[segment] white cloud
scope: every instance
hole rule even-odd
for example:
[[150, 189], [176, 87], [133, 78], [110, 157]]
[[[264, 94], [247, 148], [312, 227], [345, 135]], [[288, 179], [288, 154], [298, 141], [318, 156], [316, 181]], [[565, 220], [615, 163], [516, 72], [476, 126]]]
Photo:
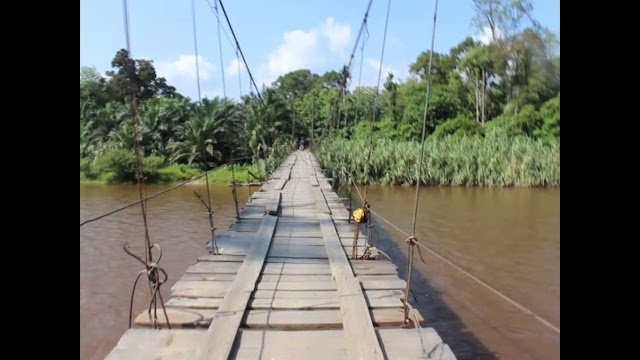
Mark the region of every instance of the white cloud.
[[[366, 63], [371, 70], [369, 71], [363, 70], [363, 77], [361, 83], [362, 86], [376, 86], [378, 79], [378, 74], [380, 63], [379, 59], [369, 58], [365, 58]], [[395, 64], [396, 65], [383, 65], [383, 70], [381, 75], [380, 86], [382, 87], [389, 72], [394, 74], [394, 82], [404, 81], [409, 75], [408, 70], [406, 70], [407, 66]], [[351, 84], [351, 88], [357, 86], [357, 81]]]
[[349, 25], [343, 25], [336, 23], [332, 17], [328, 17], [325, 21], [321, 26], [321, 30], [322, 34], [326, 36], [329, 40], [329, 47], [333, 52], [340, 53], [345, 51], [347, 46], [351, 43], [351, 29]]
[[[473, 37], [477, 40], [486, 45], [490, 43], [492, 40], [491, 29], [489, 26], [485, 26], [483, 29], [482, 33], [477, 34]], [[498, 38], [501, 38], [503, 34], [502, 33], [499, 28], [495, 29], [497, 39]]]
[[[186, 80], [191, 80], [195, 81], [197, 78], [196, 70], [195, 55], [180, 55], [177, 61], [159, 61], [155, 67], [159, 76], [165, 77], [169, 83], [178, 82]], [[198, 66], [201, 81], [205, 81], [211, 78], [215, 68], [213, 64], [207, 61], [202, 56], [198, 55]]]
[[[177, 60], [161, 61], [156, 62], [154, 66], [159, 77], [165, 77], [170, 85], [175, 86], [178, 92], [193, 99], [197, 99], [197, 79], [196, 66], [195, 62], [196, 58], [194, 55], [180, 55]], [[213, 92], [205, 90], [214, 86], [217, 87], [221, 86], [221, 81], [219, 71], [213, 63], [209, 62], [201, 56], [198, 56], [198, 64], [200, 79], [200, 84], [202, 92], [202, 97], [214, 95], [218, 95], [222, 91]]]
[[225, 69], [225, 74], [230, 75], [230, 76], [237, 75], [239, 71], [243, 71], [243, 66], [240, 61], [236, 58], [234, 58]]
[[[313, 72], [323, 72], [327, 66], [337, 68], [346, 61], [346, 51], [352, 41], [351, 36], [352, 32], [350, 26], [336, 22], [333, 18], [327, 17], [319, 26], [306, 29], [298, 29], [290, 31], [284, 33], [282, 41], [268, 56], [267, 61], [259, 67], [257, 80], [259, 85], [264, 84], [269, 85], [279, 76], [289, 72], [301, 69], [309, 69]], [[231, 70], [230, 65], [226, 70]]]
[[284, 33], [284, 40], [275, 51], [271, 52], [268, 57], [268, 68], [270, 75], [282, 74], [302, 68], [307, 68], [318, 64], [320, 56], [318, 49], [317, 30], [313, 29], [309, 31], [296, 30]]

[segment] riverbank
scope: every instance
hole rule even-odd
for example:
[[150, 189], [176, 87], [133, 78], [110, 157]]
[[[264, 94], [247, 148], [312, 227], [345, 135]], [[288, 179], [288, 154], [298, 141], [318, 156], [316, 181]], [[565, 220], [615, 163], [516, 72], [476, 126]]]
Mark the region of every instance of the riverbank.
[[[422, 184], [436, 186], [547, 187], [560, 187], [560, 141], [545, 142], [527, 137], [508, 137], [491, 133], [484, 136], [450, 136], [440, 139], [426, 141], [424, 150], [423, 169], [419, 180]], [[347, 183], [351, 177], [358, 184], [368, 183], [373, 184], [392, 185], [415, 184], [418, 180], [418, 169], [421, 147], [418, 141], [399, 141], [384, 139], [376, 140], [372, 144], [364, 140], [353, 140], [335, 139], [320, 144], [316, 150], [316, 155], [322, 166], [328, 170], [331, 176], [340, 178], [341, 183]]]
[[[147, 183], [152, 184], [161, 184], [181, 182], [197, 177], [203, 174], [200, 169], [183, 165], [171, 165], [155, 170], [151, 177], [147, 176]], [[257, 181], [251, 174], [257, 176], [261, 176], [254, 173], [257, 171], [250, 169], [251, 165], [233, 165], [233, 174], [231, 165], [224, 165], [215, 169], [208, 174], [209, 183], [216, 184], [231, 184], [235, 175], [236, 182], [241, 183], [249, 183]], [[123, 183], [129, 182], [118, 182], [115, 172], [105, 172], [88, 176], [82, 169], [80, 172], [80, 184], [100, 184]], [[193, 182], [196, 183], [204, 183], [204, 177]]]

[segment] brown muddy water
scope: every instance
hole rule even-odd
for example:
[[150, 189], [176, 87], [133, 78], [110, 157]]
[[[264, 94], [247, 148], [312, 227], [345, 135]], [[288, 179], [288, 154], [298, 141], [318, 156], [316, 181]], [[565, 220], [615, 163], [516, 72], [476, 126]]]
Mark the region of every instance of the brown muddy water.
[[[556, 326], [560, 328], [560, 288], [559, 189], [507, 189], [443, 187], [422, 189], [416, 233], [418, 240]], [[413, 300], [427, 321], [427, 325], [435, 328], [459, 359], [559, 359], [559, 335], [424, 250], [425, 265], [416, 256], [412, 278]], [[129, 304], [133, 281], [141, 268], [138, 262], [124, 253], [122, 245], [130, 241], [133, 251], [142, 255], [144, 233], [139, 205], [80, 227], [80, 359], [103, 359], [128, 328]], [[164, 253], [160, 265], [169, 273], [169, 281], [163, 285], [162, 293], [166, 302], [170, 296], [170, 288], [205, 250], [205, 242], [209, 237], [207, 211], [193, 194], [193, 189], [207, 194], [203, 185], [188, 185], [148, 201], [148, 216], [151, 240], [161, 245]], [[137, 187], [130, 185], [104, 185], [82, 184], [80, 188], [80, 222], [137, 200]], [[371, 187], [368, 196], [374, 210], [406, 231], [410, 230], [415, 189], [400, 187]], [[376, 218], [373, 241], [398, 264], [402, 278], [406, 273], [406, 247], [404, 237]], [[235, 219], [235, 211], [229, 186], [214, 186], [212, 190], [215, 214], [214, 220], [219, 232], [226, 230]], [[139, 285], [134, 304], [134, 316], [147, 307], [148, 289]], [[239, 187], [239, 200], [242, 205], [256, 188]], [[149, 195], [169, 186], [157, 185], [146, 188]]]

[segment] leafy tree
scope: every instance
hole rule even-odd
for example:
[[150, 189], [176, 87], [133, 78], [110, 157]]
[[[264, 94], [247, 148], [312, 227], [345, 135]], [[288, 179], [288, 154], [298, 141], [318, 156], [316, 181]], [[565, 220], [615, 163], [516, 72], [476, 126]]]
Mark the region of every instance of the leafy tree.
[[500, 39], [499, 35], [508, 36], [517, 30], [524, 18], [531, 19], [531, 14], [533, 7], [529, 0], [473, 0], [474, 5], [475, 15], [472, 19], [472, 23], [479, 32], [484, 32], [486, 26], [489, 28], [492, 42]]
[[127, 50], [121, 48], [116, 54], [111, 63], [112, 67], [116, 68], [116, 71], [107, 71], [106, 74], [112, 78], [108, 81], [107, 89], [113, 100], [124, 102], [130, 94], [131, 91], [135, 91], [138, 99], [142, 101], [161, 94], [166, 97], [173, 97], [178, 96], [174, 87], [166, 84], [166, 79], [157, 77], [157, 76], [151, 60], [135, 60], [130, 58]]
[[448, 120], [438, 125], [430, 138], [442, 138], [449, 135], [458, 136], [462, 136], [483, 135], [483, 127], [476, 121], [470, 118], [464, 116], [460, 116], [449, 120]]
[[171, 162], [186, 161], [189, 165], [197, 161], [203, 169], [209, 163], [221, 158], [221, 154], [219, 150], [215, 148], [217, 141], [216, 135], [223, 131], [223, 121], [224, 123], [223, 111], [214, 111], [210, 114], [207, 107], [212, 107], [219, 106], [220, 101], [214, 98], [215, 105], [211, 105], [207, 99], [194, 107], [189, 119], [178, 129], [179, 135], [179, 140], [169, 144], [168, 148], [172, 151]]
[[559, 95], [545, 102], [540, 109], [539, 113], [543, 120], [542, 128], [534, 132], [536, 136], [540, 137], [549, 142], [553, 140], [560, 140], [560, 97]]

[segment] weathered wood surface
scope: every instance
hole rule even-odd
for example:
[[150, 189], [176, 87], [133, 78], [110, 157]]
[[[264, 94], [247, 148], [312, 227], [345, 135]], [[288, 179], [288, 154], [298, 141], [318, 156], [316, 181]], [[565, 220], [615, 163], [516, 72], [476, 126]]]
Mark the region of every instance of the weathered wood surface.
[[277, 217], [266, 215], [257, 233], [253, 244], [249, 250], [246, 260], [243, 264], [212, 320], [211, 324], [207, 332], [208, 336], [207, 341], [200, 345], [196, 353], [196, 359], [226, 359], [232, 350], [233, 344], [252, 291], [258, 278], [271, 242], [277, 221]]
[[348, 339], [360, 339], [356, 343], [348, 347], [349, 358], [360, 359], [383, 359], [383, 353], [375, 333], [362, 290], [352, 271], [337, 234], [333, 222], [328, 214], [318, 214], [327, 253], [329, 257], [332, 273], [337, 283], [340, 306], [345, 334]]
[[[181, 359], [186, 358], [233, 359], [398, 359], [425, 358], [416, 328], [400, 328], [404, 317], [402, 299], [405, 281], [399, 278], [397, 266], [388, 260], [350, 260], [355, 225], [347, 222], [349, 214], [315, 159], [309, 152], [296, 152], [287, 158], [262, 189], [251, 195], [237, 222], [226, 231], [218, 233], [217, 242], [221, 255], [203, 254], [172, 287], [172, 297], [165, 303], [173, 330], [167, 330], [162, 309], [157, 314], [163, 330], [143, 329], [153, 326], [145, 310], [133, 321], [138, 328], [127, 331], [107, 359]], [[420, 328], [427, 353], [434, 358], [456, 359], [432, 328]], [[362, 254], [366, 244], [366, 228], [361, 226], [357, 254]], [[422, 315], [416, 312], [419, 322], [424, 322]]]

